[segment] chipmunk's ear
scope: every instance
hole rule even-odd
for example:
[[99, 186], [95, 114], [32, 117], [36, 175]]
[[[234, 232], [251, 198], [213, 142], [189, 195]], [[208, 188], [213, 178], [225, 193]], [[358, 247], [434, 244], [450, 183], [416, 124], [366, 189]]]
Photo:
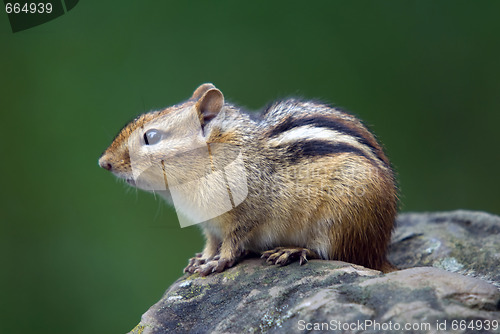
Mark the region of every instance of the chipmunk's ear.
[[194, 91], [190, 100], [198, 100], [202, 97], [204, 93], [211, 89], [217, 88], [211, 83], [205, 83], [201, 85]]
[[203, 93], [196, 103], [195, 106], [199, 114], [202, 127], [215, 117], [216, 117], [222, 108], [224, 104], [224, 98], [222, 92], [214, 86], [210, 84], [204, 84], [197, 89], [193, 95], [193, 96], [202, 88], [207, 85], [209, 85], [208, 89], [205, 89]]

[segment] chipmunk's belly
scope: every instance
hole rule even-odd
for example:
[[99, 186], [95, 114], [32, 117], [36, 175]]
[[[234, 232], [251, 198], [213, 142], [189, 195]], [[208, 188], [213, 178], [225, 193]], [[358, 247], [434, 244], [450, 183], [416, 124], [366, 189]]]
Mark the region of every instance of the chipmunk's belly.
[[310, 233], [306, 229], [280, 228], [276, 225], [257, 229], [249, 240], [248, 248], [251, 250], [261, 252], [277, 247], [289, 246], [302, 247], [307, 247], [310, 243], [309, 237]]
[[283, 222], [276, 222], [257, 229], [249, 239], [245, 249], [257, 252], [263, 252], [278, 247], [298, 247], [307, 248], [317, 253], [321, 258], [328, 259], [332, 246], [329, 230], [332, 226], [320, 221], [306, 222], [302, 224], [295, 224], [295, 229]]

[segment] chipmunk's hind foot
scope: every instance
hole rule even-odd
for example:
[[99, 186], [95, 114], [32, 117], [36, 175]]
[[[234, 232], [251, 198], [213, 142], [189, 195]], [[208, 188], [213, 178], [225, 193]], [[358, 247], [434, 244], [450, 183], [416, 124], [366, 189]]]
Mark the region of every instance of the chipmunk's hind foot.
[[310, 259], [316, 259], [320, 257], [313, 251], [306, 248], [298, 247], [277, 247], [275, 249], [263, 252], [261, 258], [266, 259], [266, 262], [271, 264], [283, 266], [287, 265], [292, 262], [298, 260], [300, 265], [304, 264]]

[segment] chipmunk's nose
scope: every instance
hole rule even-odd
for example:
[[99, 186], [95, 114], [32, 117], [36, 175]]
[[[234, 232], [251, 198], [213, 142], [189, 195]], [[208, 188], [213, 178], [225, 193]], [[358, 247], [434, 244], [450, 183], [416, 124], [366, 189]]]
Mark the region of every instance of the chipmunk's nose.
[[109, 171], [112, 171], [113, 167], [113, 166], [106, 158], [106, 156], [102, 155], [104, 156], [101, 156], [98, 162], [98, 163], [100, 167]]

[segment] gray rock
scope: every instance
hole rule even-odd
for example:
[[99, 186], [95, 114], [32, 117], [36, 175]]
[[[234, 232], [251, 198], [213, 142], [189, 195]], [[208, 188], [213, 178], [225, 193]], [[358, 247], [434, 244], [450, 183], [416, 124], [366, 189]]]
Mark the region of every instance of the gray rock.
[[389, 256], [390, 261], [401, 269], [419, 266], [431, 266], [480, 278], [490, 281], [500, 287], [500, 217], [486, 213], [460, 210], [451, 212], [433, 213], [413, 213], [401, 214], [397, 220], [397, 226], [393, 235]]
[[[446, 213], [422, 214], [404, 214], [399, 216], [390, 258], [398, 267], [406, 269], [387, 274], [343, 262], [313, 260], [302, 266], [295, 263], [285, 267], [268, 266], [259, 259], [249, 259], [222, 273], [203, 278], [196, 275], [184, 275], [171, 286], [162, 298], [143, 315], [140, 323], [131, 333], [143, 334], [156, 333], [297, 333], [331, 331], [335, 332], [398, 333], [500, 333], [500, 291], [488, 281], [498, 283], [500, 221], [499, 217], [477, 212], [458, 211]], [[408, 267], [430, 265], [426, 267]]]

